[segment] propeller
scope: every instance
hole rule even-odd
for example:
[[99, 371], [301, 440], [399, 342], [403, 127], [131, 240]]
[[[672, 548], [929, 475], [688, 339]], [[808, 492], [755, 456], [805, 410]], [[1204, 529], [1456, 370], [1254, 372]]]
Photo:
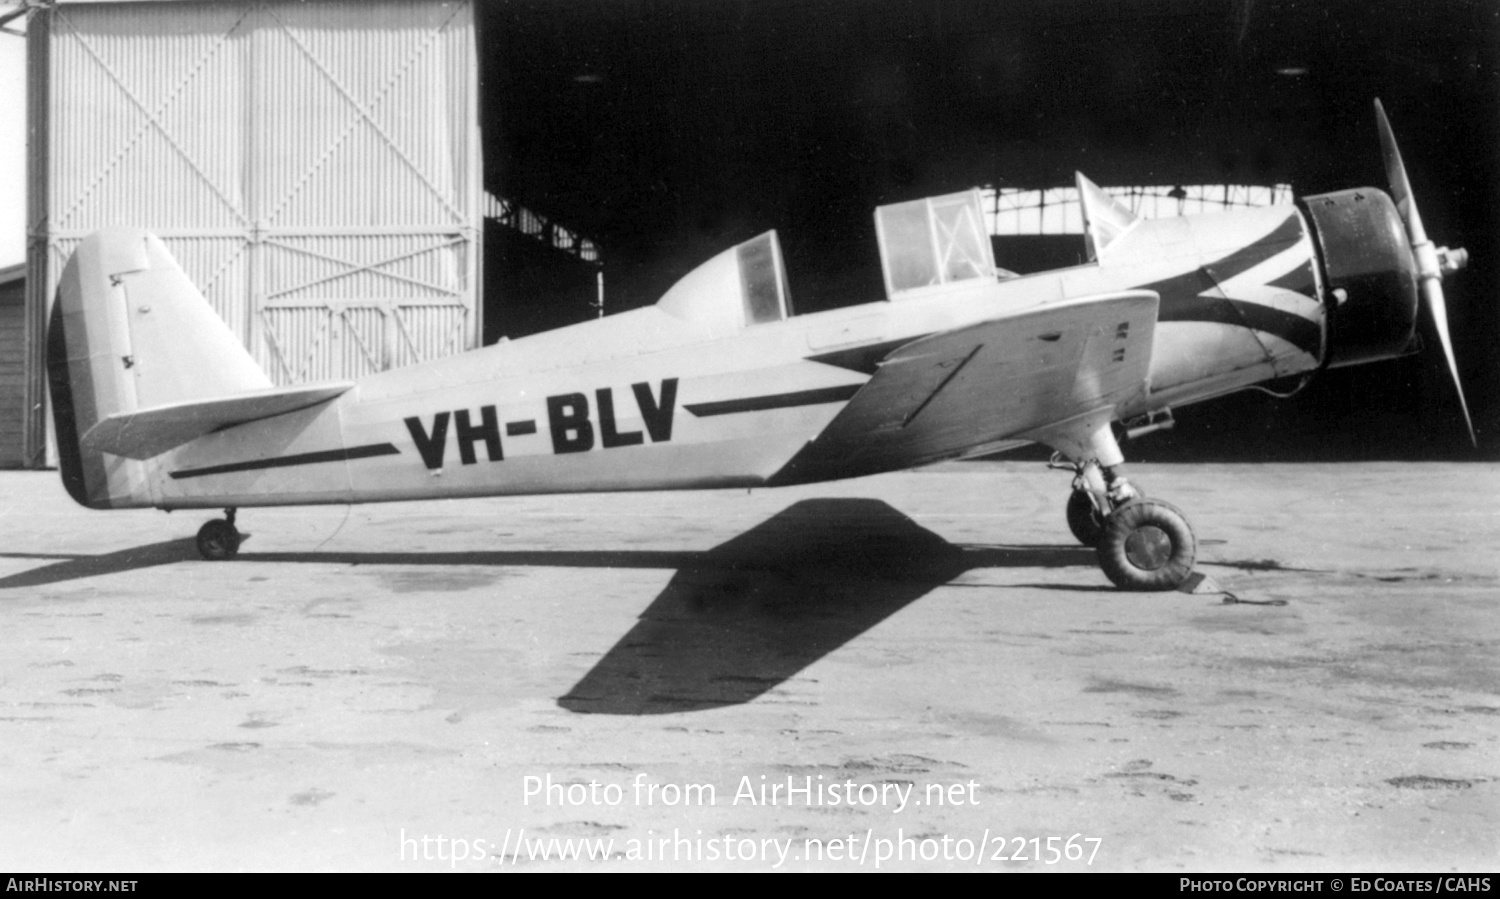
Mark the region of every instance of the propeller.
[[1422, 295], [1439, 337], [1472, 443], [1477, 448], [1477, 439], [1460, 381], [1449, 330], [1445, 299], [1441, 284], [1444, 276], [1462, 269], [1468, 264], [1468, 252], [1462, 248], [1437, 247], [1428, 239], [1412, 194], [1403, 161], [1390, 124], [1380, 100], [1376, 99], [1374, 103], [1385, 168], [1393, 200], [1406, 225], [1421, 284]]

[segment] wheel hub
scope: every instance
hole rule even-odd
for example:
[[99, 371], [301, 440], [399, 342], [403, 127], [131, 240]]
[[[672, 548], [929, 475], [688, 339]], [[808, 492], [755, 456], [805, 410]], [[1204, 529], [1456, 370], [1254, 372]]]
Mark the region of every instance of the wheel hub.
[[1132, 564], [1141, 570], [1154, 571], [1164, 566], [1171, 557], [1173, 548], [1170, 536], [1160, 528], [1152, 525], [1146, 525], [1133, 531], [1125, 541], [1125, 555]]

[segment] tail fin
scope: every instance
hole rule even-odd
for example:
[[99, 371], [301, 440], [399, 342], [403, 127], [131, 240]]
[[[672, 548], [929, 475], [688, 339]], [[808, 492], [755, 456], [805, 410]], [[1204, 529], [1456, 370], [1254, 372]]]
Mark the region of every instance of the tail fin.
[[48, 368], [62, 477], [70, 496], [87, 507], [102, 508], [152, 505], [149, 472], [144, 462], [87, 449], [82, 438], [108, 417], [164, 405], [187, 403], [272, 388], [270, 380], [179, 267], [158, 238], [141, 231], [119, 229], [99, 232], [83, 240], [63, 271], [49, 325]]

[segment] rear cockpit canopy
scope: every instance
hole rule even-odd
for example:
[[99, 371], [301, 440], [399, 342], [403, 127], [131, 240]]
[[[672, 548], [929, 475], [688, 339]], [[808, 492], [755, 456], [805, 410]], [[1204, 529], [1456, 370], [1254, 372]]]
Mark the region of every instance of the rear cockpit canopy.
[[991, 244], [984, 221], [979, 190], [972, 189], [964, 192], [910, 201], [878, 207], [875, 214], [877, 233], [887, 296], [890, 300], [901, 300], [932, 288], [976, 279], [995, 280], [997, 273]]
[[783, 321], [793, 313], [783, 260], [775, 230], [769, 231], [725, 251], [704, 263], [677, 282], [656, 304], [659, 309], [676, 317], [706, 326], [715, 337], [727, 335], [752, 325]]

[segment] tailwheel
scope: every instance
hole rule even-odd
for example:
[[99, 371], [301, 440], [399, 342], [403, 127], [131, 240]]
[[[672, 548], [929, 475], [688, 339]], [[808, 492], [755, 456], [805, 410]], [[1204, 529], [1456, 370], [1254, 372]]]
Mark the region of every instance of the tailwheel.
[[204, 559], [210, 561], [223, 561], [231, 559], [236, 555], [243, 537], [237, 530], [234, 523], [234, 509], [226, 510], [226, 518], [208, 521], [200, 529], [196, 538], [197, 548]]
[[1196, 540], [1183, 514], [1171, 505], [1157, 500], [1141, 499], [1116, 508], [1105, 522], [1097, 548], [1100, 567], [1114, 584], [1124, 590], [1141, 591], [1163, 591], [1177, 589], [1192, 573], [1196, 552]]
[[1087, 489], [1074, 489], [1069, 497], [1066, 508], [1066, 520], [1071, 531], [1081, 544], [1091, 547], [1097, 547], [1104, 530], [1104, 521]]

